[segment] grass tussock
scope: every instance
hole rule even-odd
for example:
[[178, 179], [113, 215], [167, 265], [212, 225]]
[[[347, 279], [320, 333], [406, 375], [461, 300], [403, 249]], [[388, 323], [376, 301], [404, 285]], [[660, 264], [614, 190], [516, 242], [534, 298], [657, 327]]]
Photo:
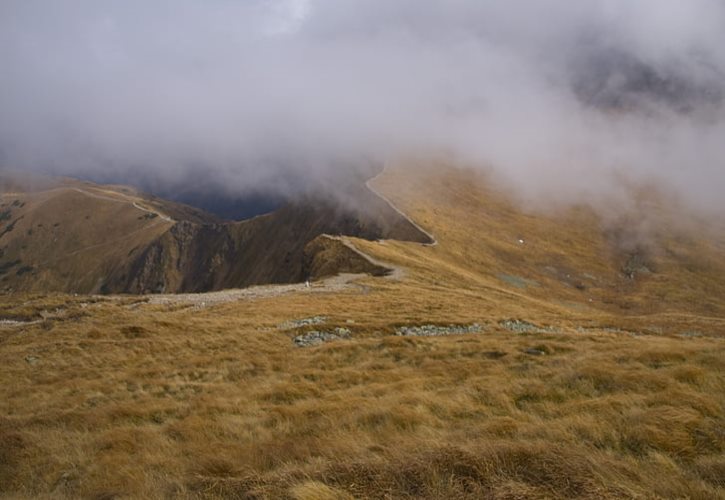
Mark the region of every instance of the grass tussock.
[[0, 486], [4, 495], [19, 497], [110, 498], [129, 496], [204, 498], [622, 498], [642, 496], [713, 498], [723, 495], [722, 473], [724, 465], [723, 371], [719, 370], [725, 347], [720, 339], [575, 332], [523, 334], [490, 330], [484, 333], [425, 338], [394, 336], [390, 324], [352, 317], [365, 305], [360, 296], [332, 295], [303, 305], [329, 317], [331, 324], [350, 324], [353, 337], [310, 348], [295, 348], [289, 332], [277, 329], [268, 309], [289, 308], [283, 319], [295, 319], [299, 297], [221, 306], [207, 311], [139, 312], [137, 308], [111, 302], [101, 305], [91, 316], [56, 323], [50, 333], [38, 324], [2, 331], [2, 419], [0, 423]]

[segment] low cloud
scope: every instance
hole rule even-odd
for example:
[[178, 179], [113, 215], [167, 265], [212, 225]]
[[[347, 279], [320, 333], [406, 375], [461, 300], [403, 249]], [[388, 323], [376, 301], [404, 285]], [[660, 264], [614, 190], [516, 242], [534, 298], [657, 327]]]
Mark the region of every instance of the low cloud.
[[622, 184], [660, 184], [692, 207], [704, 211], [725, 210], [725, 5], [717, 0], [598, 0], [587, 2], [564, 0], [278, 0], [74, 1], [4, 0], [0, 5], [0, 156], [3, 166], [174, 187], [192, 184], [242, 194], [266, 191], [285, 194], [341, 176], [357, 165], [411, 156], [449, 155], [462, 163], [489, 168], [530, 200], [564, 199], [573, 201], [620, 196]]

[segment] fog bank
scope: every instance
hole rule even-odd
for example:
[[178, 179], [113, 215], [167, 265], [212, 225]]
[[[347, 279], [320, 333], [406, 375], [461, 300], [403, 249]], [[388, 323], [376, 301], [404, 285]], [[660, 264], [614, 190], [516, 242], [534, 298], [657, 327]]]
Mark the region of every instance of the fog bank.
[[661, 183], [692, 207], [707, 211], [725, 210], [725, 4], [717, 0], [594, 0], [582, 3], [565, 0], [246, 0], [75, 1], [5, 0], [0, 5], [0, 158], [2, 166], [184, 189], [192, 185], [233, 194], [272, 192], [284, 195], [344, 177], [349, 170], [410, 155], [448, 156], [462, 163], [492, 170], [530, 200], [578, 200], [620, 196], [622, 184]]

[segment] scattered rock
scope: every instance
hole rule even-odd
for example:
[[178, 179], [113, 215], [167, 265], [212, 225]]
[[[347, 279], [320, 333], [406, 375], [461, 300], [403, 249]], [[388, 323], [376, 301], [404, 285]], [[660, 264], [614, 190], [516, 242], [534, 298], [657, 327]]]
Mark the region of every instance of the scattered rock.
[[529, 355], [538, 356], [544, 355], [547, 353], [543, 350], [542, 350], [535, 348], [528, 348], [523, 351], [524, 353]]
[[305, 318], [294, 320], [290, 320], [283, 323], [278, 326], [279, 329], [284, 330], [299, 328], [307, 326], [311, 326], [323, 324], [327, 321], [327, 317], [323, 316], [314, 316], [312, 317]]
[[474, 333], [480, 333], [481, 327], [479, 324], [475, 323], [470, 325], [454, 325], [442, 326], [427, 324], [429, 325], [415, 326], [403, 326], [395, 329], [395, 333], [399, 336], [435, 336], [458, 335]]
[[25, 357], [25, 361], [32, 366], [33, 365], [37, 364], [38, 360], [38, 358], [34, 356], [30, 355], [29, 355]]
[[319, 345], [326, 342], [342, 339], [349, 338], [351, 334], [350, 329], [337, 327], [332, 332], [315, 330], [296, 336], [293, 340], [298, 347], [306, 347]]
[[0, 320], [0, 327], [12, 327], [29, 325], [38, 323], [38, 320]]
[[500, 326], [514, 333], [557, 333], [561, 331], [557, 328], [549, 326], [545, 327], [540, 327], [532, 323], [526, 321], [514, 319], [510, 320], [503, 320], [499, 322]]

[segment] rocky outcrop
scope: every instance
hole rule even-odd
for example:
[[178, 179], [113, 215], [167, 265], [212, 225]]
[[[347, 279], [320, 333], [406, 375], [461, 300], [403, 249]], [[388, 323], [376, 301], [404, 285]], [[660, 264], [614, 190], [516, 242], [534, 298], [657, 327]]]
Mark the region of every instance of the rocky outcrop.
[[347, 245], [342, 240], [326, 235], [320, 235], [306, 245], [304, 249], [303, 270], [306, 279], [313, 280], [318, 280], [341, 273], [364, 273], [376, 276], [384, 276], [392, 273], [390, 269], [374, 262], [369, 258]]

